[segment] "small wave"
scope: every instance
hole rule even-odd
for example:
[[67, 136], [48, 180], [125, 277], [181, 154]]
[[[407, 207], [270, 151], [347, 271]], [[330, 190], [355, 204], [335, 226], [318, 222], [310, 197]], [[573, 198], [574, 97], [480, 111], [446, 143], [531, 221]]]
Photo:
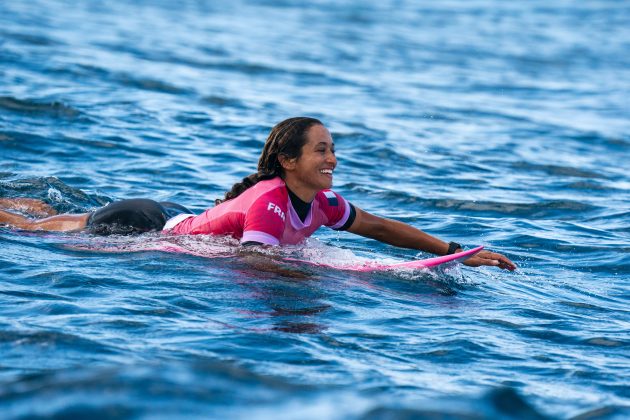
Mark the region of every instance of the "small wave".
[[57, 348], [63, 347], [73, 351], [79, 350], [94, 353], [116, 353], [114, 349], [99, 342], [72, 334], [53, 331], [27, 331], [5, 330], [0, 332], [0, 343], [10, 343], [14, 346], [18, 346], [22, 347], [29, 346], [54, 346]]
[[24, 44], [32, 45], [37, 46], [52, 46], [61, 45], [60, 42], [44, 36], [33, 34], [10, 32], [2, 31], [2, 35], [7, 37], [8, 39], [12, 39]]
[[427, 200], [431, 205], [439, 209], [453, 209], [457, 210], [487, 213], [495, 213], [505, 215], [526, 217], [527, 218], [545, 218], [565, 215], [569, 212], [583, 212], [592, 211], [599, 208], [585, 203], [569, 200], [551, 200], [538, 203], [510, 203], [445, 199], [438, 199], [436, 200]]
[[523, 328], [523, 325], [501, 319], [482, 319], [481, 321], [489, 324], [497, 326], [506, 328], [512, 330], [517, 330]]
[[223, 108], [226, 107], [242, 109], [246, 108], [244, 104], [240, 100], [233, 98], [229, 98], [216, 95], [211, 95], [207, 96], [201, 97], [201, 101], [208, 104]]
[[531, 319], [553, 320], [557, 320], [561, 319], [560, 315], [547, 311], [538, 310], [529, 308], [518, 309], [517, 314], [524, 317], [524, 318]]
[[584, 340], [584, 344], [595, 346], [606, 347], [628, 347], [628, 343], [623, 341], [617, 340], [612, 339], [607, 337], [595, 337]]
[[103, 206], [112, 200], [110, 198], [92, 194], [88, 194], [78, 189], [69, 186], [62, 181], [55, 177], [43, 177], [39, 178], [21, 178], [10, 180], [4, 180], [0, 181], [0, 197], [24, 197], [40, 199], [50, 205], [59, 213], [82, 213]]
[[610, 186], [590, 181], [579, 181], [567, 184], [566, 183], [566, 188], [575, 190], [592, 191], [606, 191], [614, 189]]
[[583, 302], [562, 301], [557, 302], [562, 305], [570, 307], [578, 310], [583, 311], [588, 314], [592, 312], [610, 312], [610, 310], [606, 308], [592, 304], [587, 303]]
[[538, 203], [518, 203], [464, 200], [450, 199], [435, 199], [433, 200], [422, 200], [431, 206], [440, 209], [452, 209], [460, 211], [467, 211], [489, 213], [497, 213], [507, 215], [537, 218], [543, 218], [553, 216], [570, 211], [577, 211], [581, 212], [595, 209], [597, 207], [576, 201], [566, 200], [555, 200]]
[[460, 339], [437, 343], [438, 348], [424, 354], [425, 356], [432, 357], [438, 357], [443, 363], [467, 363], [479, 357], [486, 356], [491, 353], [487, 347], [469, 340]]
[[357, 85], [349, 78], [345, 78], [342, 76], [335, 76], [325, 71], [309, 70], [305, 70], [300, 67], [288, 68], [243, 60], [231, 61], [224, 60], [204, 61], [194, 61], [187, 59], [178, 59], [178, 61], [184, 61], [188, 65], [206, 69], [220, 70], [228, 72], [241, 73], [249, 76], [260, 77], [265, 76], [269, 77], [276, 76], [284, 76], [292, 78], [298, 78], [301, 84], [306, 85], [317, 86], [344, 85], [342, 86]]
[[[257, 418], [270, 417], [259, 414], [269, 404], [302, 396], [314, 396], [315, 387], [287, 381], [283, 377], [259, 374], [245, 366], [227, 361], [213, 360], [184, 354], [186, 362], [171, 360], [167, 363], [135, 363], [131, 360], [117, 368], [104, 368], [92, 362], [85, 366], [46, 372], [37, 372], [19, 376], [0, 389], [0, 398], [3, 403], [3, 408], [20, 417], [91, 418], [163, 417], [180, 418], [185, 414], [201, 418], [213, 417], [224, 418], [234, 417], [233, 405], [248, 407], [248, 415]], [[46, 395], [48, 401], [55, 401], [55, 404], [42, 404], [42, 395]], [[287, 409], [297, 410], [293, 405]]]
[[453, 401], [434, 400], [425, 404], [436, 408], [393, 408], [385, 406], [377, 406], [360, 417], [363, 420], [390, 419], [470, 419], [500, 418], [529, 419], [533, 420], [547, 418], [525, 399], [511, 388], [495, 388], [476, 401], [459, 398], [458, 403], [453, 406]]
[[442, 198], [436, 199], [424, 199], [403, 191], [385, 190], [376, 190], [376, 188], [354, 183], [349, 183], [344, 186], [356, 193], [375, 195], [390, 202], [423, 204], [427, 208], [452, 211], [453, 210], [469, 213], [473, 212], [485, 214], [510, 216], [537, 219], [562, 216], [576, 212], [588, 212], [600, 209], [600, 207], [582, 202], [570, 200], [549, 200], [533, 203], [519, 203]]
[[84, 64], [74, 64], [69, 66], [51, 68], [50, 72], [60, 75], [67, 75], [76, 78], [96, 78], [117, 83], [126, 86], [144, 90], [178, 95], [191, 93], [190, 89], [179, 87], [164, 81], [148, 78], [137, 77], [131, 74], [124, 72], [114, 72], [102, 67]]
[[33, 300], [70, 300], [63, 296], [47, 293], [30, 291], [18, 290], [0, 290], [0, 294], [8, 295], [9, 296], [23, 298], [28, 301]]
[[630, 406], [611, 405], [590, 410], [579, 415], [570, 418], [570, 420], [594, 420], [592, 419], [604, 420], [608, 419], [611, 420], [620, 419], [624, 419], [630, 418]]
[[191, 92], [189, 89], [181, 88], [166, 82], [158, 80], [146, 78], [137, 78], [124, 73], [120, 73], [115, 76], [115, 80], [122, 84], [122, 85], [150, 91], [172, 94], [186, 94]]
[[627, 221], [630, 220], [630, 211], [625, 210], [619, 211], [613, 208], [606, 210], [605, 214], [599, 215], [585, 219], [585, 222], [591, 222], [600, 221], [607, 222], [607, 227], [614, 221], [623, 222], [624, 226], [628, 224]]
[[532, 338], [544, 341], [549, 341], [561, 345], [576, 344], [577, 342], [573, 335], [565, 334], [553, 330], [548, 328], [540, 329], [528, 329], [521, 329], [517, 332], [527, 338]]
[[32, 100], [23, 100], [8, 96], [0, 96], [0, 109], [30, 115], [42, 115], [57, 118], [68, 118], [73, 119], [81, 116], [83, 114], [80, 111], [72, 107], [61, 102], [54, 101], [52, 102], [40, 102]]
[[50, 72], [60, 74], [66, 74], [75, 77], [86, 77], [86, 76], [106, 78], [110, 75], [110, 72], [104, 68], [88, 64], [76, 63], [71, 65], [55, 68], [48, 69]]
[[527, 162], [519, 162], [512, 164], [512, 167], [517, 170], [526, 171], [524, 172], [538, 171], [546, 173], [546, 174], [554, 177], [559, 176], [564, 176], [594, 179], [607, 179], [607, 177], [596, 172], [568, 166], [554, 165], [544, 165]]

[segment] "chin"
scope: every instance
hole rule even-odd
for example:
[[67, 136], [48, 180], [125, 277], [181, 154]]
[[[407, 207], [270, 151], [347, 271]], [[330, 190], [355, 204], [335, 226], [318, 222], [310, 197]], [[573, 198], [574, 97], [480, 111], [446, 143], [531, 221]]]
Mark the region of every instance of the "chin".
[[317, 181], [319, 181], [318, 188], [320, 190], [328, 189], [332, 188], [333, 182], [333, 180], [331, 179], [324, 179], [320, 180]]

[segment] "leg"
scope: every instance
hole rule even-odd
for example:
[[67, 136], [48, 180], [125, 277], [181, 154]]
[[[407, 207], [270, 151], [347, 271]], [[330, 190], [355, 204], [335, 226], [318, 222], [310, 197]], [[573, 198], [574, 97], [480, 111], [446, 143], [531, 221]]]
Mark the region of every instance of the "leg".
[[33, 231], [37, 230], [48, 231], [73, 231], [80, 230], [86, 227], [90, 213], [82, 214], [65, 214], [52, 216], [44, 219], [38, 219], [32, 220], [20, 215], [0, 210], [0, 224], [7, 224], [16, 228], [20, 229]]
[[0, 198], [0, 208], [13, 209], [31, 214], [35, 216], [42, 217], [51, 216], [58, 213], [49, 205], [41, 200], [28, 198]]

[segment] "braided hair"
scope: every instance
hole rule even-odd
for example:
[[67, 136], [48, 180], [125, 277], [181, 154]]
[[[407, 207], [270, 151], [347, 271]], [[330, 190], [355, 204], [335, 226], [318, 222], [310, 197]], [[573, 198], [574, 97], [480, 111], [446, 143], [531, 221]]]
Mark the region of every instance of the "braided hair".
[[324, 125], [318, 119], [307, 117], [295, 117], [284, 120], [273, 127], [266, 141], [259, 159], [257, 172], [244, 177], [240, 182], [234, 184], [230, 191], [226, 192], [224, 199], [215, 199], [215, 206], [221, 203], [237, 197], [245, 191], [260, 181], [271, 179], [278, 176], [283, 176], [283, 169], [279, 159], [280, 156], [290, 159], [301, 157], [302, 148], [306, 142], [306, 135], [311, 126], [318, 125]]

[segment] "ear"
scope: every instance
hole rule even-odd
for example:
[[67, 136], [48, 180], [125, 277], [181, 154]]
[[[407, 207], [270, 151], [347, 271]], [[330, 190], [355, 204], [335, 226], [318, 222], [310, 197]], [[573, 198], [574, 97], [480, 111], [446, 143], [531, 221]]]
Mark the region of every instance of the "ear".
[[289, 158], [285, 155], [278, 155], [278, 160], [285, 171], [291, 171], [295, 169], [297, 159], [295, 158]]

